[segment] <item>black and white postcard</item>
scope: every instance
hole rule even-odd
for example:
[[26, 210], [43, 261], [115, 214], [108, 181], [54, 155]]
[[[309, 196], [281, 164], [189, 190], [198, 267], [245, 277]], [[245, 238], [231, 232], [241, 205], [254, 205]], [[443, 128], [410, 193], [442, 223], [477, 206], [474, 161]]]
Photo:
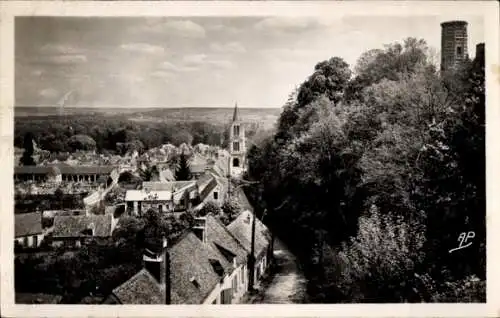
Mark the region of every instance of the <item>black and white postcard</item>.
[[7, 317], [50, 316], [209, 316], [214, 317], [259, 316], [495, 316], [500, 311], [497, 257], [491, 252], [499, 241], [492, 224], [496, 213], [498, 147], [499, 15], [497, 2], [272, 2], [15, 2], [1, 3], [1, 98], [2, 310]]

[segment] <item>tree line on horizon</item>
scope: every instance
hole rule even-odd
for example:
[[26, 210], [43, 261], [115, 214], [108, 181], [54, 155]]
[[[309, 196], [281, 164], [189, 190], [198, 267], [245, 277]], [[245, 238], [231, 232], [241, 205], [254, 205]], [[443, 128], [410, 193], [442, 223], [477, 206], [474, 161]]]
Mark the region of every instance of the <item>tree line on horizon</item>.
[[[194, 145], [199, 143], [227, 147], [229, 135], [229, 124], [202, 122], [204, 121], [192, 121], [180, 122], [165, 120], [165, 122], [137, 122], [121, 118], [112, 118], [96, 115], [92, 116], [76, 115], [63, 118], [51, 116], [43, 117], [39, 116], [14, 118], [14, 146], [27, 150], [21, 163], [25, 165], [31, 165], [35, 163], [32, 159], [33, 151], [32, 140], [36, 143], [38, 147], [53, 154], [70, 153], [77, 151], [95, 151], [99, 153], [124, 155], [136, 150], [140, 153], [145, 151], [168, 143], [178, 146], [184, 143], [188, 145]], [[262, 130], [257, 123], [251, 123], [247, 125], [247, 137], [252, 138], [258, 131]]]
[[[316, 64], [312, 73], [290, 96], [281, 113], [275, 133], [249, 149], [248, 157], [249, 163], [248, 179], [261, 181], [258, 186], [246, 190], [258, 213], [266, 212], [265, 221], [289, 246], [299, 257], [307, 276], [310, 301], [320, 303], [343, 302], [484, 302], [486, 273], [485, 174], [485, 114], [484, 55], [466, 61], [453, 70], [439, 73], [424, 39], [407, 38], [403, 42], [364, 52], [352, 70], [342, 58], [334, 57]], [[448, 253], [458, 246], [458, 235], [470, 231], [476, 232], [472, 247]]]

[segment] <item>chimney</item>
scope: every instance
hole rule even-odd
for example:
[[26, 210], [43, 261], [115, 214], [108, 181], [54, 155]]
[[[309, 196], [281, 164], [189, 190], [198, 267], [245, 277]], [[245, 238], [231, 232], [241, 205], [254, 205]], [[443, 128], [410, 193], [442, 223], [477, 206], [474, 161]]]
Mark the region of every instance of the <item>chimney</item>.
[[194, 225], [192, 229], [192, 230], [197, 237], [204, 243], [206, 243], [206, 216], [202, 217], [196, 217], [194, 220]]
[[151, 251], [150, 249], [146, 248], [144, 252], [143, 259], [143, 265], [146, 270], [152, 275], [160, 286], [161, 290], [165, 290], [165, 303], [170, 305], [170, 263], [169, 254], [167, 248], [167, 239], [163, 236], [161, 250], [159, 251]]

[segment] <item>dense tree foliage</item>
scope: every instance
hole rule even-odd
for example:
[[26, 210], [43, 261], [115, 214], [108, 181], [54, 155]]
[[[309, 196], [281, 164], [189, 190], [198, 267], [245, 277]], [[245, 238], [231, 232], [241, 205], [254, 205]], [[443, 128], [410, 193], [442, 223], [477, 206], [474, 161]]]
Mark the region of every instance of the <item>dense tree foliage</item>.
[[222, 211], [222, 210], [218, 203], [217, 203], [213, 201], [207, 201], [201, 209], [197, 211], [197, 216], [201, 216], [201, 217], [205, 216], [209, 214], [216, 215], [220, 215]]
[[34, 144], [33, 146], [34, 137], [32, 133], [31, 132], [27, 132], [24, 136], [23, 146], [24, 150], [23, 154], [20, 160], [21, 164], [27, 166], [31, 165], [35, 165], [35, 162], [33, 158], [34, 150]]
[[[49, 116], [15, 117], [14, 146], [21, 148], [27, 146], [24, 141], [25, 134], [29, 134], [39, 147], [52, 153], [69, 152], [73, 150], [69, 140], [76, 135], [85, 135], [95, 140], [95, 151], [100, 152], [110, 152], [122, 155], [136, 150], [140, 153], [145, 150], [160, 146], [163, 144], [170, 143], [178, 146], [183, 143], [190, 144], [196, 144], [221, 145], [221, 140], [223, 146], [227, 144], [228, 126], [224, 124], [195, 121], [132, 121], [122, 116], [107, 117], [96, 114], [92, 116], [78, 115], [73, 115], [62, 118], [55, 116]], [[252, 137], [259, 128], [258, 125], [251, 124], [246, 128], [247, 137]]]
[[81, 134], [77, 134], [69, 138], [67, 143], [71, 150], [72, 151], [84, 150], [85, 151], [91, 150], [95, 150], [96, 146], [96, 143], [90, 136]]
[[186, 212], [177, 219], [173, 217], [161, 215], [156, 210], [149, 210], [144, 217], [140, 218], [129, 216], [122, 216], [111, 238], [106, 241], [94, 241], [77, 250], [67, 251], [57, 249], [44, 251], [36, 254], [25, 254], [17, 255], [15, 261], [15, 284], [16, 292], [43, 293], [63, 295], [63, 303], [74, 303], [89, 302], [88, 298], [95, 296], [94, 303], [102, 301], [111, 291], [134, 275], [142, 266], [142, 255], [145, 247], [156, 249], [160, 247], [162, 238], [173, 241], [181, 235], [184, 230], [192, 226], [194, 218], [190, 212]]
[[142, 181], [158, 181], [159, 179], [159, 171], [157, 166], [156, 165], [152, 165], [148, 163], [149, 164], [144, 164], [143, 166], [138, 169], [139, 175]]
[[[485, 205], [484, 58], [478, 57], [445, 74], [438, 74], [425, 41], [410, 38], [401, 43], [387, 45], [383, 50], [372, 50], [362, 55], [351, 76], [348, 65], [338, 57], [317, 64], [312, 75], [290, 96], [278, 121], [276, 133], [249, 149], [249, 179], [261, 181], [260, 186], [249, 189], [248, 193], [259, 214], [266, 210], [266, 222], [292, 247], [303, 262], [310, 281], [309, 291], [313, 300], [320, 302], [331, 301], [391, 302], [412, 301], [452, 301], [485, 300]], [[474, 246], [452, 253], [447, 252], [458, 246], [457, 239], [461, 232], [475, 231]], [[475, 288], [450, 290], [450, 286], [458, 286], [462, 281]]]
[[189, 161], [187, 160], [189, 159], [187, 155], [183, 152], [179, 156], [178, 160], [177, 167], [175, 171], [175, 176], [176, 180], [180, 181], [189, 180], [192, 178]]

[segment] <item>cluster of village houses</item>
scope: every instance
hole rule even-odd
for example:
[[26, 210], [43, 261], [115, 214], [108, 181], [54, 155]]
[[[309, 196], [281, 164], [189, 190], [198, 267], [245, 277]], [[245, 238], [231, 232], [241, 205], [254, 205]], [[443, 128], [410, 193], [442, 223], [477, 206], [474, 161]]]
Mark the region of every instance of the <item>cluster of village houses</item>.
[[[124, 215], [140, 216], [152, 208], [163, 214], [178, 216], [187, 210], [199, 210], [209, 201], [221, 204], [230, 193], [229, 188], [231, 183], [228, 177], [237, 174], [243, 161], [242, 152], [244, 146], [233, 143], [228, 151], [219, 151], [214, 158], [203, 159], [197, 150], [191, 165], [192, 180], [174, 181], [171, 172], [158, 181], [146, 181], [137, 189], [127, 190], [124, 201], [119, 205], [105, 207], [105, 214], [93, 214], [92, 207], [102, 202], [105, 194], [117, 185], [120, 173], [127, 171], [128, 167], [104, 166], [73, 166], [58, 164], [46, 166], [15, 166], [14, 177], [17, 183], [29, 181], [41, 187], [55, 187], [62, 184], [81, 183], [93, 186], [95, 190], [84, 199], [85, 210], [39, 211], [29, 213], [15, 214], [15, 245], [25, 248], [37, 249], [45, 242], [53, 247], [73, 249], [78, 248], [92, 240], [111, 237], [120, 217]], [[272, 238], [267, 228], [255, 215], [241, 188], [233, 191], [242, 208], [241, 213], [227, 226], [211, 214], [195, 219], [196, 225], [173, 242], [165, 241], [161, 251], [144, 250], [143, 269], [114, 290], [105, 300], [105, 304], [223, 304], [238, 303], [251, 287], [256, 284], [265, 272], [272, 258]], [[236, 142], [242, 138], [240, 130], [233, 127], [231, 135]], [[235, 109], [233, 125], [239, 125], [237, 109]], [[115, 212], [119, 206], [125, 211], [120, 215]]]

